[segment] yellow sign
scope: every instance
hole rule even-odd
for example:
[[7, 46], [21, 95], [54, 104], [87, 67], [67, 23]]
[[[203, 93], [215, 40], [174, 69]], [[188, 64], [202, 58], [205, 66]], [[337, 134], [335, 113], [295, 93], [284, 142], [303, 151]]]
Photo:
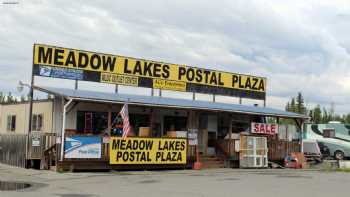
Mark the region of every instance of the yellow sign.
[[88, 73], [84, 76], [84, 80], [137, 86], [182, 91], [195, 91], [203, 93], [209, 93], [240, 96], [244, 97], [251, 94], [246, 92], [258, 93], [253, 97], [260, 98], [265, 97], [266, 87], [266, 78], [218, 71], [175, 64], [166, 63], [120, 56], [58, 47], [38, 44], [34, 45], [34, 59], [33, 61], [35, 66], [49, 66], [67, 69], [78, 69]]
[[180, 91], [186, 91], [186, 83], [184, 82], [178, 81], [174, 81], [159, 79], [153, 79], [153, 88], [160, 89], [164, 89]]
[[101, 73], [101, 82], [115, 84], [127, 85], [132, 86], [138, 86], [138, 77], [128, 76], [113, 74], [105, 73]]
[[186, 164], [187, 154], [187, 140], [185, 139], [155, 138], [147, 138], [131, 137], [124, 139], [120, 137], [112, 137], [109, 144], [110, 150], [110, 164]]

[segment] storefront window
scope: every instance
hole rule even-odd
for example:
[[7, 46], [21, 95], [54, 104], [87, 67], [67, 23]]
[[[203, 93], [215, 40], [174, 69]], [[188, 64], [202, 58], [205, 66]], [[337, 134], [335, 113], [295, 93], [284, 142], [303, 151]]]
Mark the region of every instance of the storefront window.
[[102, 134], [107, 127], [108, 123], [108, 113], [106, 112], [96, 112], [82, 111], [78, 111], [77, 114], [77, 129], [78, 133], [95, 134], [95, 135]]

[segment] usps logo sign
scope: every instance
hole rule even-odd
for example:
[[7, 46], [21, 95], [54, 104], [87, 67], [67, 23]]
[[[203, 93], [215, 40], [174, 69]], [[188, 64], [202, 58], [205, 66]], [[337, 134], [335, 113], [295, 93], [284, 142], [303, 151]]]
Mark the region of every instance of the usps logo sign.
[[251, 125], [251, 133], [256, 134], [262, 134], [273, 135], [278, 134], [278, 124], [274, 124], [258, 123], [254, 123], [254, 121]]
[[67, 137], [64, 144], [65, 156], [65, 158], [101, 158], [101, 139], [100, 137], [88, 136], [82, 137], [84, 136], [73, 136], [71, 137]]

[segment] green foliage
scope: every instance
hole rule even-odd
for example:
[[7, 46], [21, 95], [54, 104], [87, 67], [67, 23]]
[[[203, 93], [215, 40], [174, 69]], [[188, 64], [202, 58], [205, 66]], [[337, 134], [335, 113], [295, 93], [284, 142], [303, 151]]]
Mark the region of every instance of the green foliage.
[[[350, 113], [349, 113], [345, 115], [341, 115], [335, 114], [334, 103], [331, 103], [330, 108], [328, 111], [326, 107], [321, 107], [319, 104], [314, 107], [315, 108], [307, 109], [305, 105], [304, 99], [301, 92], [300, 93], [299, 91], [297, 96], [292, 98], [290, 102], [287, 102], [286, 107], [285, 106], [286, 111], [294, 112], [295, 113], [308, 115], [311, 119], [311, 122], [317, 124], [327, 123], [330, 121], [338, 121], [343, 123], [350, 124]], [[286, 123], [294, 123], [290, 121], [284, 120], [283, 121], [284, 124], [287, 121]]]
[[298, 93], [297, 97], [293, 97], [290, 102], [288, 102], [285, 108], [286, 108], [286, 111], [292, 112], [300, 114], [307, 114], [307, 110], [304, 101], [304, 99], [301, 92], [298, 92]]

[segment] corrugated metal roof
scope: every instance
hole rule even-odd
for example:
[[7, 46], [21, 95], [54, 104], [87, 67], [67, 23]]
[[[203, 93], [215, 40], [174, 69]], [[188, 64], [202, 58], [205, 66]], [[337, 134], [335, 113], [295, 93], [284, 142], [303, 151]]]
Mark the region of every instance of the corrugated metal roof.
[[259, 107], [236, 104], [230, 104], [224, 103], [203, 101], [184, 99], [166, 98], [168, 97], [148, 96], [134, 95], [124, 94], [108, 93], [92, 91], [82, 90], [67, 89], [63, 88], [43, 87], [35, 87], [35, 89], [52, 94], [62, 96], [69, 98], [83, 100], [89, 100], [101, 102], [106, 102], [121, 103], [128, 102], [129, 104], [142, 105], [156, 106], [163, 107], [170, 107], [192, 109], [197, 109], [215, 111], [220, 111], [250, 114], [262, 115], [280, 117], [300, 118], [307, 119], [308, 117], [306, 116], [281, 110], [265, 107]]

